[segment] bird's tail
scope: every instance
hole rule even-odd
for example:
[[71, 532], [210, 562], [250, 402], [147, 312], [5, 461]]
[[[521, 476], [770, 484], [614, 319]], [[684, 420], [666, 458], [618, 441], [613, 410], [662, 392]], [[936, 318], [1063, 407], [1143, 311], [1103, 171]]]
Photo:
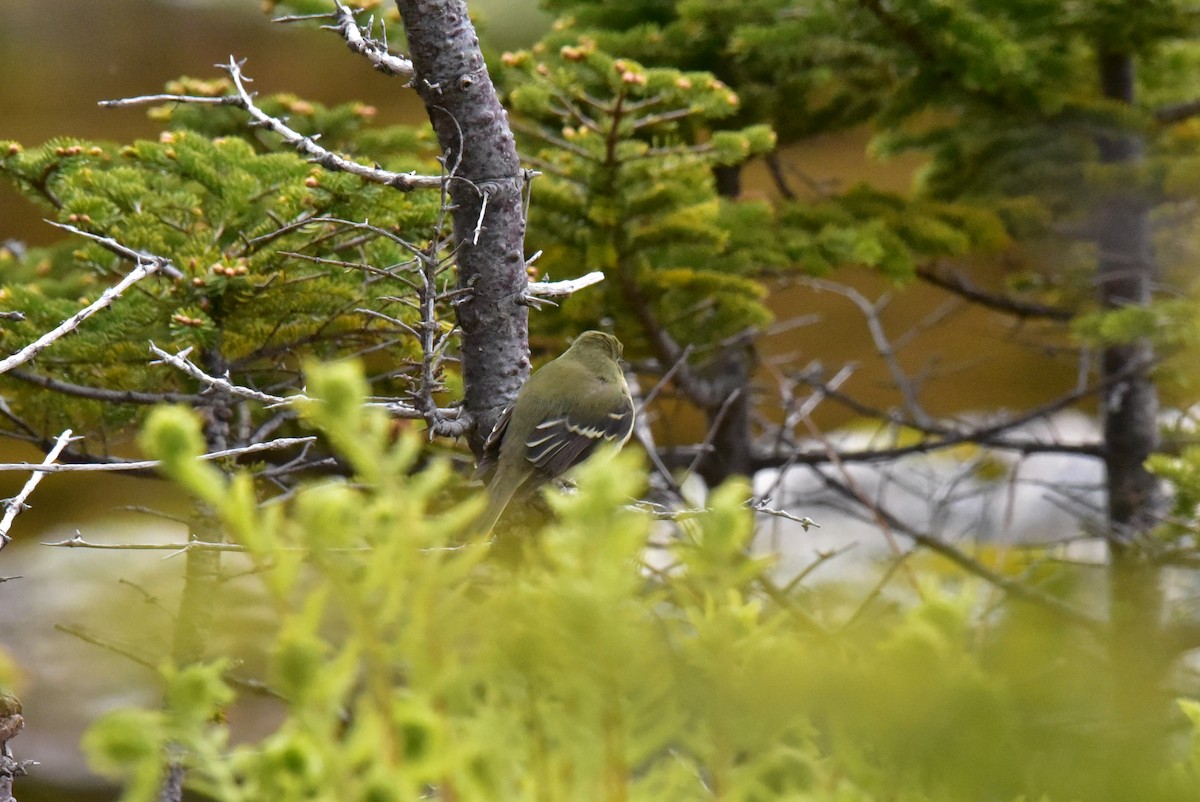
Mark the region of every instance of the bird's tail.
[[520, 483], [502, 481], [503, 477], [499, 470], [487, 487], [489, 498], [488, 505], [476, 520], [472, 528], [475, 534], [480, 537], [486, 537], [490, 534], [518, 488]]

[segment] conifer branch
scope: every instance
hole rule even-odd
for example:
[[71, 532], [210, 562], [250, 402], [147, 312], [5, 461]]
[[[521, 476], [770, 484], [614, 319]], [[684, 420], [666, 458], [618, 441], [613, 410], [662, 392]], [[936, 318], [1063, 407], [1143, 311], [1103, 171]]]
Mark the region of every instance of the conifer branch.
[[145, 277], [160, 271], [166, 273], [175, 270], [167, 259], [134, 251], [113, 239], [88, 232], [67, 224], [46, 221], [53, 225], [96, 241], [109, 250], [135, 262], [137, 266], [118, 283], [106, 289], [98, 299], [68, 318], [59, 325], [36, 340], [0, 362], [0, 375], [31, 360], [55, 342], [75, 330], [86, 320], [98, 312], [108, 307], [130, 287]]
[[[26, 509], [26, 501], [45, 476], [45, 472], [35, 470], [17, 495], [8, 500], [4, 505], [5, 512], [3, 517], [0, 521], [0, 550], [12, 539], [8, 533], [17, 515]], [[41, 465], [45, 466], [54, 463], [72, 438], [72, 429], [66, 429], [57, 438], [53, 447], [47, 454]]]
[[242, 63], [230, 57], [228, 64], [222, 66], [230, 75], [242, 103], [241, 107], [260, 125], [282, 137], [284, 141], [316, 163], [330, 170], [350, 173], [366, 180], [404, 191], [441, 188], [444, 180], [442, 176], [421, 176], [414, 173], [398, 173], [364, 165], [331, 152], [318, 145], [314, 139], [300, 134], [279, 119], [267, 114], [255, 105], [252, 94], [245, 87], [246, 80], [241, 71]]
[[365, 180], [405, 191], [420, 189], [435, 189], [442, 186], [444, 179], [440, 176], [424, 176], [413, 173], [399, 173], [361, 164], [321, 147], [314, 138], [301, 135], [281, 120], [266, 113], [255, 104], [252, 94], [246, 89], [245, 84], [248, 80], [241, 71], [241, 63], [230, 57], [229, 63], [217, 66], [229, 72], [238, 94], [215, 97], [187, 95], [157, 94], [114, 100], [101, 101], [99, 105], [106, 108], [120, 108], [151, 103], [170, 102], [209, 105], [228, 105], [243, 109], [253, 120], [253, 124], [270, 130], [313, 162], [329, 170], [353, 174]]

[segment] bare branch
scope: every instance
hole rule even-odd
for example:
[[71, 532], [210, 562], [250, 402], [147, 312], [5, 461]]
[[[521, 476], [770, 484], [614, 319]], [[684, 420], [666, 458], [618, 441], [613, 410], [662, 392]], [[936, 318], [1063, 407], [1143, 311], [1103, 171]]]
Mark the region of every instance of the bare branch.
[[[36, 471], [30, 477], [19, 493], [8, 501], [5, 505], [5, 513], [0, 522], [0, 550], [12, 539], [8, 534], [17, 515], [26, 508], [26, 501], [44, 477], [45, 471]], [[47, 454], [41, 465], [46, 466], [55, 462], [72, 437], [72, 429], [66, 429], [58, 436], [53, 447]]]
[[[248, 400], [259, 402], [269, 407], [285, 406], [313, 400], [301, 393], [285, 396], [274, 395], [232, 383], [226, 378], [213, 376], [194, 364], [187, 358], [191, 351], [190, 347], [176, 354], [171, 354], [151, 343], [150, 350], [161, 361], [185, 373], [211, 388]], [[437, 434], [451, 437], [458, 436], [468, 425], [460, 411], [453, 409], [438, 409], [438, 414], [443, 422], [437, 430]], [[366, 405], [383, 408], [392, 416], [410, 419], [427, 419], [427, 415], [412, 405], [394, 401], [370, 402]]]
[[[75, 536], [59, 541], [40, 543], [44, 546], [60, 548], [77, 548], [95, 550], [124, 551], [164, 551], [171, 552], [164, 559], [193, 551], [231, 552], [246, 552], [246, 546], [237, 543], [190, 540], [183, 542], [151, 543], [101, 543], [84, 539], [78, 532]], [[370, 552], [374, 548], [370, 546], [351, 546], [326, 550], [332, 552]], [[281, 551], [300, 551], [309, 552], [314, 549], [306, 547], [281, 547]]]
[[316, 143], [315, 139], [301, 135], [282, 121], [265, 113], [254, 103], [253, 96], [244, 85], [247, 80], [241, 72], [241, 64], [230, 57], [229, 63], [220, 66], [230, 73], [237, 91], [236, 95], [213, 97], [182, 95], [150, 95], [118, 100], [102, 101], [98, 104], [109, 109], [167, 101], [182, 103], [213, 105], [232, 105], [245, 111], [253, 118], [254, 123], [279, 135], [287, 143], [316, 163], [329, 170], [349, 173], [369, 181], [404, 191], [440, 188], [444, 179], [440, 176], [423, 176], [412, 173], [398, 173], [361, 164], [327, 150]]
[[626, 373], [627, 382], [637, 410], [634, 416], [634, 436], [642, 446], [658, 476], [669, 491], [679, 499], [683, 498], [682, 489], [674, 477], [660, 459], [649, 420], [644, 411], [654, 395], [662, 387], [662, 381], [644, 398], [640, 398], [641, 393], [640, 384], [636, 373], [631, 371]]
[[[983, 580], [1013, 598], [1028, 602], [1055, 613], [1095, 634], [1107, 633], [1107, 625], [1102, 621], [1048, 594], [1043, 593], [1025, 582], [999, 574], [972, 557], [939, 538], [909, 526], [882, 507], [874, 505], [873, 513], [885, 520], [889, 528], [912, 540], [916, 544], [945, 558], [967, 572]], [[854, 492], [829, 476], [821, 474], [827, 486], [848, 497], [854, 498]]]
[[694, 458], [685, 471], [685, 477], [691, 475], [697, 471], [705, 455], [713, 450], [713, 444], [723, 422], [729, 411], [742, 395], [743, 390], [739, 388], [727, 396], [712, 418], [704, 440], [697, 451]]
[[151, 341], [150, 350], [159, 360], [191, 376], [207, 386], [247, 400], [257, 401], [269, 406], [284, 405], [308, 399], [300, 394], [288, 397], [278, 396], [234, 384], [227, 379], [211, 376], [193, 363], [187, 358], [192, 349], [188, 347], [177, 354], [171, 354], [161, 349]]
[[812, 527], [820, 528], [819, 524], [807, 517], [800, 517], [786, 511], [769, 507], [766, 499], [755, 500], [751, 499], [747, 503], [751, 509], [758, 513], [791, 521], [800, 524], [806, 533]]
[[[416, 335], [421, 349], [421, 378], [413, 397], [415, 408], [427, 423], [431, 435], [457, 437], [467, 434], [470, 430], [472, 422], [465, 415], [454, 419], [437, 405], [434, 395], [442, 386], [442, 366], [445, 361], [445, 353], [455, 329], [451, 327], [448, 331], [441, 332], [441, 326], [437, 318], [436, 304], [441, 296], [437, 282], [441, 266], [437, 256], [437, 243], [431, 245], [427, 251], [419, 254], [421, 283], [418, 288], [419, 310], [421, 321]], [[401, 324], [411, 332], [411, 327]]]
[[593, 271], [583, 276], [573, 279], [557, 281], [544, 281], [532, 282], [527, 285], [526, 294], [528, 300], [531, 296], [542, 298], [552, 298], [568, 296], [585, 288], [603, 281], [605, 277], [602, 271]]
[[1200, 99], [1195, 99], [1185, 102], [1163, 106], [1154, 111], [1155, 120], [1162, 124], [1172, 124], [1185, 121], [1200, 113]]
[[71, 635], [87, 643], [94, 645], [130, 660], [136, 664], [156, 673], [159, 667], [158, 660], [132, 647], [106, 639], [80, 626], [56, 624], [55, 629], [66, 634]]
[[378, 72], [409, 81], [415, 76], [412, 62], [405, 57], [390, 53], [385, 42], [363, 34], [356, 21], [351, 10], [340, 2], [335, 0], [335, 11], [333, 16], [338, 24], [322, 27], [328, 30], [335, 30], [346, 42], [350, 50], [367, 58]]
[[108, 249], [136, 262], [137, 266], [118, 283], [104, 291], [98, 299], [68, 318], [59, 325], [36, 340], [0, 362], [0, 375], [31, 360], [55, 342], [78, 328], [82, 322], [109, 306], [131, 286], [146, 277], [160, 271], [166, 272], [167, 268], [174, 269], [166, 259], [137, 252], [110, 238], [97, 235], [66, 224], [47, 221], [51, 224], [96, 241]]
[[[803, 420], [804, 425], [827, 453], [833, 466], [842, 475], [842, 481], [838, 483], [839, 487], [869, 513], [895, 556], [900, 557], [903, 552], [896, 540], [888, 518], [883, 515], [880, 507], [872, 501], [858, 484], [844, 462], [840, 460], [832, 444], [807, 415]], [[909, 567], [904, 563], [905, 574], [918, 598], [924, 598], [921, 586]], [[829, 482], [829, 478], [821, 471], [815, 471]]]
[[917, 266], [916, 275], [924, 281], [953, 293], [975, 304], [1023, 319], [1034, 318], [1063, 322], [1067, 322], [1073, 319], [1076, 313], [1069, 309], [1015, 299], [1004, 295], [988, 292], [977, 287], [961, 274], [939, 270], [933, 266]]
[[85, 540], [78, 532], [74, 537], [54, 542], [42, 542], [43, 546], [66, 548], [79, 548], [99, 550], [116, 550], [120, 551], [155, 550], [172, 552], [171, 556], [194, 551], [245, 552], [245, 547], [239, 544], [193, 540], [181, 543], [99, 543]]
[[[151, 470], [160, 467], [161, 461], [155, 460], [128, 460], [126, 461], [83, 463], [0, 463], [0, 472], [27, 471], [35, 471], [39, 473], [67, 473], [139, 471]], [[215, 460], [227, 458], [237, 458], [265, 451], [284, 449], [317, 441], [316, 435], [303, 437], [285, 438], [202, 454], [198, 458], [204, 460]]]
[[879, 315], [890, 298], [886, 294], [873, 303], [855, 289], [838, 283], [819, 279], [805, 278], [799, 282], [814, 289], [833, 292], [846, 298], [859, 307], [864, 316], [876, 350], [883, 359], [888, 368], [894, 383], [902, 395], [906, 409], [913, 418], [924, 425], [932, 420], [920, 402], [915, 384], [905, 371], [899, 362], [895, 348], [888, 338]]
[[76, 384], [49, 377], [20, 370], [11, 370], [8, 376], [58, 393], [108, 402], [129, 404], [150, 405], [165, 403], [197, 404], [203, 400], [200, 395], [171, 392], [142, 392], [130, 390], [115, 390]]

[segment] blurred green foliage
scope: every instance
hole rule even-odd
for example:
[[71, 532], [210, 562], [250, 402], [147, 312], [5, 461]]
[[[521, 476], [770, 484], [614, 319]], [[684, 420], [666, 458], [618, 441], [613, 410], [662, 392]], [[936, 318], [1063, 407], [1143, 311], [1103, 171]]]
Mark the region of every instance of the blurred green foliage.
[[223, 713], [248, 686], [225, 655], [161, 671], [165, 702], [161, 710], [119, 710], [98, 721], [84, 743], [96, 768], [124, 782], [126, 800], [154, 800], [165, 753], [184, 761], [191, 787], [216, 800], [401, 800], [429, 795], [464, 800], [939, 800], [1192, 800], [1200, 779], [1200, 743], [1193, 700], [1159, 722], [1163, 747], [1150, 762], [1127, 739], [1152, 737], [1114, 713], [1104, 642], [1043, 610], [1014, 604], [992, 607], [972, 582], [926, 591], [926, 600], [910, 606], [866, 595], [848, 617], [843, 600], [804, 587], [785, 597], [767, 593], [771, 562], [747, 556], [754, 520], [740, 481], [719, 488], [706, 511], [681, 523], [665, 569], [644, 563], [647, 537], [665, 525], [627, 502], [641, 491], [642, 473], [636, 453], [582, 467], [578, 492], [545, 491], [558, 519], [521, 541], [518, 560], [498, 560], [484, 543], [462, 540], [480, 500], [446, 501], [455, 480], [441, 461], [415, 470], [416, 437], [389, 443], [384, 416], [361, 405], [366, 384], [355, 365], [309, 367], [313, 401], [305, 417], [332, 442], [347, 444], [355, 476], [307, 483], [287, 499], [261, 505], [246, 474], [229, 477], [194, 459], [201, 451], [200, 423], [189, 410], [167, 407], [153, 413], [143, 436], [146, 450], [164, 460], [164, 472], [214, 508], [230, 542], [241, 545], [252, 569], [231, 580], [270, 615], [254, 615], [256, 647], [267, 655], [265, 683], [280, 709], [280, 724], [261, 740], [234, 743]]

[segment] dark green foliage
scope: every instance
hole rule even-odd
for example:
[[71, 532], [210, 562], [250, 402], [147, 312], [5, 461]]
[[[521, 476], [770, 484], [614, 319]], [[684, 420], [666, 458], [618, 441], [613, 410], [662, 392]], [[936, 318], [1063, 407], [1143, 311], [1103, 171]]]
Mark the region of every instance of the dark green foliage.
[[917, 267], [933, 258], [962, 256], [998, 250], [1009, 244], [1009, 234], [1002, 220], [995, 214], [977, 207], [919, 199], [914, 200], [859, 185], [834, 200], [812, 203], [788, 202], [779, 207], [772, 237], [763, 237], [763, 228], [740, 227], [741, 237], [768, 243], [777, 242], [789, 259], [788, 264], [799, 266], [808, 272], [822, 274], [844, 265], [865, 265], [896, 281], [911, 279]]
[[[672, 71], [704, 68], [722, 80], [712, 86], [719, 95], [728, 86], [737, 102], [704, 114], [689, 114], [671, 133], [700, 153], [712, 149], [706, 166], [740, 165], [774, 146], [756, 134], [750, 148], [736, 139], [757, 128], [739, 128], [749, 123], [768, 123], [784, 143], [859, 123], [900, 102], [893, 51], [871, 13], [834, 3], [806, 4], [802, 10], [780, 2], [741, 4], [697, 2], [643, 6], [600, 2], [548, 4], [572, 14], [530, 54], [510, 57], [527, 75], [540, 63], [544, 75], [527, 77], [513, 96], [518, 108], [539, 108], [538, 155], [550, 165], [547, 149], [561, 148], [559, 169], [572, 176], [580, 175], [577, 162], [597, 159], [595, 149], [604, 146], [607, 115], [589, 103], [622, 96], [643, 97], [657, 85], [650, 83], [637, 94], [607, 71], [612, 58], [601, 51], [633, 56], [659, 68], [635, 66], [664, 85], [681, 74], [691, 88], [706, 85], [691, 74]], [[694, 242], [701, 232], [692, 215], [687, 236], [664, 230], [674, 240], [670, 252], [645, 254], [655, 265], [676, 266], [671, 262], [684, 254], [692, 266], [751, 276], [792, 271], [823, 273], [843, 264], [868, 265], [899, 281], [911, 278], [916, 266], [934, 258], [997, 251], [1009, 243], [1009, 230], [1032, 219], [1021, 197], [990, 209], [961, 194], [953, 200], [912, 200], [859, 187], [846, 193], [779, 204], [773, 209], [759, 203], [723, 201], [715, 222], [722, 234], [707, 242]], [[690, 173], [663, 157], [653, 160], [642, 177], [623, 172], [620, 180], [604, 176], [570, 192], [537, 186], [541, 205], [586, 207], [531, 228], [535, 239], [542, 227], [561, 238], [563, 226], [628, 219], [642, 210], [630, 183], [655, 186], [667, 177], [697, 206], [711, 196], [698, 154], [689, 154], [694, 165]], [[569, 253], [575, 264], [617, 260], [621, 246], [580, 247]], [[570, 95], [573, 87], [587, 87], [592, 96], [554, 105], [550, 99]], [[580, 114], [601, 128], [592, 138]], [[620, 136], [632, 136], [628, 121], [614, 128]], [[639, 279], [651, 292], [661, 289], [648, 277]], [[657, 213], [669, 219], [676, 213], [665, 205]], [[560, 256], [556, 249], [545, 247], [548, 259]], [[671, 103], [672, 92], [665, 92], [659, 103]], [[567, 144], [592, 153], [568, 152]], [[539, 78], [547, 86], [532, 91]], [[605, 79], [597, 90], [595, 74]], [[641, 137], [653, 141], [657, 130]], [[931, 166], [928, 184], [937, 179]]]
[[635, 346], [646, 333], [644, 320], [655, 319], [677, 340], [705, 346], [767, 320], [762, 288], [751, 278], [764, 267], [733, 250], [710, 172], [714, 165], [737, 163], [772, 146], [773, 137], [762, 127], [712, 133], [707, 123], [732, 113], [739, 101], [724, 84], [707, 74], [645, 67], [629, 59], [614, 59], [588, 41], [551, 50], [545, 46], [506, 57], [509, 104], [518, 115], [516, 127], [527, 157], [544, 175], [534, 184], [529, 245], [544, 252], [536, 268], [555, 279], [601, 269], [608, 278], [599, 289], [606, 297], [598, 307], [593, 290], [568, 300], [554, 325], [576, 330], [596, 325], [601, 316], [616, 316], [617, 331]]
[[[1045, 237], [1052, 222], [1077, 221], [1091, 209], [1087, 201], [1108, 187], [1140, 188], [1150, 200], [1158, 196], [1164, 172], [1177, 193], [1187, 191], [1191, 148], [1173, 130], [1141, 168], [1096, 166], [1096, 134], [1104, 129], [1155, 133], [1147, 107], [1131, 107], [1102, 97], [1096, 79], [1096, 59], [1105, 52], [1131, 52], [1147, 63], [1137, 74], [1148, 103], [1165, 104], [1191, 100], [1200, 61], [1187, 37], [1197, 23], [1185, 2], [1068, 5], [1054, 0], [884, 3], [796, 2], [769, 0], [734, 4], [709, 0], [633, 3], [604, 0], [546, 0], [545, 6], [566, 16], [549, 42], [558, 45], [569, 37], [594, 39], [602, 48], [658, 66], [711, 70], [740, 96], [738, 111], [723, 124], [769, 123], [784, 144], [870, 121], [879, 155], [915, 149], [930, 157], [917, 185], [921, 195], [965, 209], [973, 218], [998, 217], [1015, 237]], [[880, 221], [872, 229], [838, 228], [829, 249], [820, 247], [821, 231], [777, 229], [784, 254], [791, 255], [798, 237], [802, 266], [820, 270], [845, 259], [879, 265]], [[911, 259], [962, 255], [968, 248], [989, 251], [1004, 241], [991, 221], [982, 239], [973, 225], [935, 239], [930, 250], [898, 255], [882, 266], [891, 275], [901, 275]], [[887, 247], [913, 246], [900, 231], [881, 236]], [[895, 213], [919, 217], [928, 213], [916, 204]], [[817, 206], [837, 205], [841, 196], [821, 198]]]
[[805, 3], [802, 9], [782, 0], [731, 3], [712, 0], [634, 3], [548, 0], [545, 7], [568, 15], [550, 44], [559, 44], [562, 37], [593, 36], [603, 49], [633, 58], [650, 65], [710, 71], [737, 91], [742, 103], [730, 122], [734, 127], [769, 120], [785, 144], [815, 133], [860, 123], [879, 108], [889, 69], [867, 43], [848, 40], [844, 32], [861, 28], [863, 11], [834, 2]]

